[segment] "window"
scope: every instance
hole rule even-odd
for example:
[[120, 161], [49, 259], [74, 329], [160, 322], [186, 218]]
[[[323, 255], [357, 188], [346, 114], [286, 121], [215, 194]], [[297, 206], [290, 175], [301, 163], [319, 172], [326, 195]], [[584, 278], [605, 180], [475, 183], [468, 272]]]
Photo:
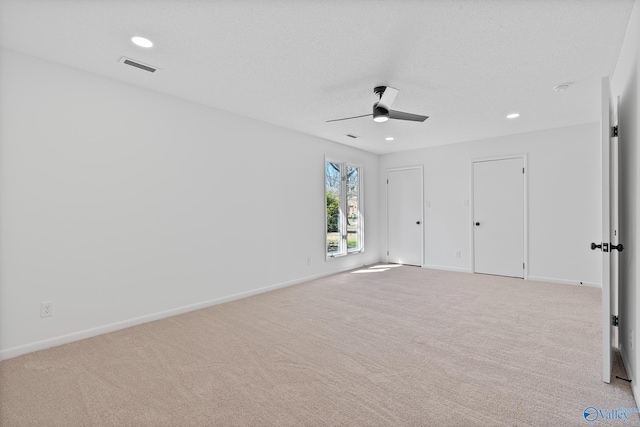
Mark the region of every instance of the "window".
[[361, 167], [330, 161], [325, 161], [326, 231], [326, 257], [333, 257], [362, 252], [364, 247], [363, 242], [362, 206], [361, 187]]

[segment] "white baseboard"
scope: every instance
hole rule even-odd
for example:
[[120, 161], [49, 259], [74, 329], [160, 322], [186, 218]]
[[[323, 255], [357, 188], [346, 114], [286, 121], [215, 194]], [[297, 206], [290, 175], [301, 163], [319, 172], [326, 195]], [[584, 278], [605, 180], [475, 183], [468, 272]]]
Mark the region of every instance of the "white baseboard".
[[638, 384], [631, 365], [628, 358], [623, 346], [621, 342], [619, 347], [624, 366], [628, 379], [632, 380], [630, 384], [632, 391], [636, 403], [636, 407], [640, 408], [640, 387]]
[[527, 280], [546, 282], [562, 284], [570, 285], [583, 286], [590, 287], [601, 288], [601, 284], [599, 283], [581, 281], [573, 280], [560, 279], [545, 277], [528, 275]]
[[107, 333], [181, 314], [240, 299], [313, 280], [355, 269], [354, 266], [329, 273], [322, 273], [290, 281], [267, 286], [231, 295], [197, 303], [138, 317], [97, 327], [71, 333], [35, 342], [6, 349], [0, 351], [0, 361], [16, 357], [25, 354], [69, 343]]
[[[601, 283], [573, 281], [571, 280], [553, 278], [538, 276], [533, 276], [529, 275], [526, 279], [528, 280], [546, 282], [562, 284], [569, 285], [584, 286], [589, 287], [601, 288]], [[435, 265], [427, 264], [422, 266], [423, 268], [448, 271], [470, 273], [474, 273], [468, 268], [463, 268]]]
[[[592, 287], [597, 288], [601, 288], [601, 285], [599, 283], [574, 281], [570, 280], [553, 278], [539, 276], [535, 276], [529, 275], [526, 279], [528, 280], [555, 283], [569, 285]], [[427, 264], [422, 266], [423, 268], [448, 271], [469, 273], [473, 273], [470, 269], [466, 268], [451, 267], [447, 266], [433, 265]]]
[[446, 266], [442, 266], [436, 265], [427, 264], [422, 266], [422, 268], [440, 270], [459, 272], [471, 273], [470, 269], [466, 268], [462, 268]]

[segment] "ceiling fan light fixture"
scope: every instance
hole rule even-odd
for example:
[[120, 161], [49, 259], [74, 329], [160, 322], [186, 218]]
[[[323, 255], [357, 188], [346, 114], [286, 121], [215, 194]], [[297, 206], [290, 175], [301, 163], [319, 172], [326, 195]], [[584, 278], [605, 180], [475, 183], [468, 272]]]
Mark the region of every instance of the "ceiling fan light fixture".
[[373, 120], [380, 123], [382, 122], [386, 122], [389, 118], [389, 110], [381, 106], [380, 106], [376, 103], [373, 108]]

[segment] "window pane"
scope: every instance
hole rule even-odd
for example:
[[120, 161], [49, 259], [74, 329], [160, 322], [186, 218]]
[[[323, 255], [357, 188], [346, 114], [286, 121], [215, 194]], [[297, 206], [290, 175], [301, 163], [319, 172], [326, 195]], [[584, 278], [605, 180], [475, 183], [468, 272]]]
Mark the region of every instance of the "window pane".
[[326, 235], [327, 254], [332, 255], [337, 255], [343, 253], [343, 247], [341, 235], [342, 224], [340, 211], [341, 183], [341, 168], [339, 163], [326, 162], [325, 173], [326, 201], [326, 222], [327, 226]]
[[361, 247], [360, 218], [359, 203], [359, 168], [351, 166], [347, 166], [346, 170], [347, 176], [347, 245], [348, 251], [359, 251]]

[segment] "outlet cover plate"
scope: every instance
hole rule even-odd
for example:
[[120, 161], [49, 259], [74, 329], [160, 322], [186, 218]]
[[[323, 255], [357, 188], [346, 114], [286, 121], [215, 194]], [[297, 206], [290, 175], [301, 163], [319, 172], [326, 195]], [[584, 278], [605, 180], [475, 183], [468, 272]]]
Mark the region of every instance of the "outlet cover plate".
[[52, 317], [53, 315], [53, 310], [54, 306], [52, 301], [48, 301], [50, 302], [41, 302], [40, 307], [40, 316], [41, 318], [48, 317]]

